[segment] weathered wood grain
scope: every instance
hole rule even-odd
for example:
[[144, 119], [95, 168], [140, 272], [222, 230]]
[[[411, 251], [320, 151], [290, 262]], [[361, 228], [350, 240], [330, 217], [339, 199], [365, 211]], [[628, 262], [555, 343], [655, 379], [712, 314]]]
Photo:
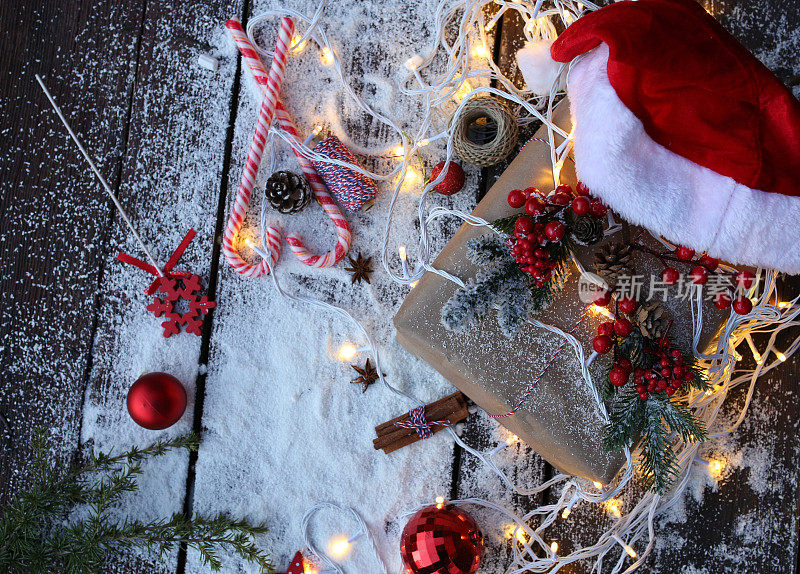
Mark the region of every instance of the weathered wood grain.
[[103, 252], [113, 209], [73, 146], [33, 77], [40, 72], [114, 187], [119, 183], [120, 158], [127, 146], [129, 98], [134, 80], [143, 2], [76, 2], [67, 10], [61, 3], [7, 2], [0, 3], [0, 34], [4, 51], [0, 63], [0, 259], [0, 361], [0, 409], [11, 429], [0, 447], [0, 491], [3, 501], [25, 484], [31, 429], [39, 425], [52, 430], [57, 460], [66, 461], [78, 448], [84, 385], [90, 360], [98, 285], [102, 276]]

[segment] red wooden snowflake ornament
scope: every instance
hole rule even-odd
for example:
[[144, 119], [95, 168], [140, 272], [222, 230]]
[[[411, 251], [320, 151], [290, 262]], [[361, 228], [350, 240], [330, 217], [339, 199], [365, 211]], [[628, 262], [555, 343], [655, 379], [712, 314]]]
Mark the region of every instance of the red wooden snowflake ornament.
[[[161, 324], [165, 338], [181, 332], [181, 325], [186, 332], [201, 336], [204, 317], [216, 306], [215, 302], [209, 301], [207, 296], [200, 294], [202, 287], [199, 276], [184, 271], [172, 271], [196, 233], [191, 228], [163, 268], [163, 275], [153, 266], [124, 253], [119, 253], [116, 259], [135, 266], [157, 276], [145, 292], [149, 295], [157, 292], [160, 294], [146, 308], [158, 318], [162, 317], [166, 318]], [[181, 300], [187, 303], [181, 307], [188, 310], [181, 312], [176, 308]]]

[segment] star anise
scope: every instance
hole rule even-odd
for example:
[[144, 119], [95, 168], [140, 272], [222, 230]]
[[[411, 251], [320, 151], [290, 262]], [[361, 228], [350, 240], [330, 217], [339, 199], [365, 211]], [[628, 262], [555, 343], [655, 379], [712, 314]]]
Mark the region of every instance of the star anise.
[[373, 271], [372, 264], [372, 258], [370, 257], [364, 258], [360, 252], [355, 260], [351, 256], [347, 256], [352, 267], [346, 267], [345, 270], [352, 273], [351, 281], [353, 284], [363, 280], [370, 284], [370, 275]]
[[376, 369], [370, 362], [369, 358], [368, 358], [363, 368], [356, 365], [351, 365], [354, 370], [359, 373], [360, 376], [352, 380], [350, 384], [360, 384], [363, 386], [362, 393], [366, 392], [367, 388], [380, 378]]

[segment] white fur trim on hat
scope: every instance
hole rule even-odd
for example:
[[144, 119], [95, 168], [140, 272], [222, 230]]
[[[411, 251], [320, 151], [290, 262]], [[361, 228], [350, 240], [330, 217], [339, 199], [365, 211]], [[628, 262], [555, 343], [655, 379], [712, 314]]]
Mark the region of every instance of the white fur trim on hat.
[[537, 95], [549, 95], [554, 84], [558, 79], [562, 64], [551, 57], [551, 47], [554, 40], [539, 40], [535, 42], [528, 42], [516, 53], [517, 64], [529, 90]]
[[791, 273], [800, 273], [800, 198], [752, 189], [674, 153], [657, 143], [647, 135], [641, 122], [619, 99], [607, 76], [608, 46], [604, 43], [573, 65], [568, 82], [568, 92], [575, 129], [574, 151], [578, 176], [590, 190], [631, 223], [641, 225], [673, 242], [733, 263], [773, 268]]

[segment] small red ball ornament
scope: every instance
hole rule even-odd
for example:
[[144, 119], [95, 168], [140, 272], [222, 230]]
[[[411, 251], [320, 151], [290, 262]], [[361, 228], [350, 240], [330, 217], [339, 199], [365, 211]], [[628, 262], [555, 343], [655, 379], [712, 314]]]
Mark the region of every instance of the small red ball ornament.
[[542, 211], [543, 207], [542, 203], [540, 202], [538, 198], [532, 196], [528, 198], [526, 202], [524, 207], [527, 214], [532, 216], [536, 216]]
[[168, 428], [177, 422], [185, 412], [187, 401], [185, 389], [175, 377], [166, 373], [154, 372], [144, 375], [134, 382], [127, 395], [127, 409], [132, 419], [139, 425], [150, 430], [160, 430]]
[[615, 386], [624, 386], [627, 382], [629, 378], [629, 373], [623, 367], [617, 366], [611, 369], [609, 373], [609, 381]]
[[[444, 179], [435, 186], [436, 191], [441, 194], [447, 196], [455, 194], [463, 188], [465, 181], [465, 175], [462, 167], [458, 164], [451, 161], [445, 175]], [[447, 162], [442, 161], [433, 168], [431, 174], [431, 181], [435, 180], [440, 174]]]
[[726, 293], [718, 293], [714, 298], [714, 304], [717, 309], [724, 310], [731, 308], [732, 298]]
[[678, 246], [675, 251], [677, 258], [681, 260], [686, 261], [690, 260], [694, 257], [695, 253], [693, 249], [683, 246]]
[[612, 349], [613, 345], [613, 340], [609, 336], [605, 335], [599, 335], [594, 338], [593, 343], [593, 347], [595, 351], [599, 354], [606, 354]]
[[572, 203], [572, 209], [576, 215], [585, 215], [590, 211], [591, 202], [588, 197], [582, 195], [575, 198]]
[[475, 522], [470, 515], [453, 505], [436, 504], [422, 509], [411, 518], [403, 531], [401, 539], [401, 556], [407, 572], [411, 574], [473, 574], [478, 570], [484, 547], [483, 538]]
[[608, 209], [606, 205], [602, 203], [602, 201], [596, 198], [591, 200], [590, 205], [589, 212], [593, 217], [597, 218], [604, 217], [607, 213]]
[[550, 199], [551, 203], [561, 206], [565, 206], [569, 205], [572, 201], [572, 196], [569, 194], [561, 192], [557, 192], [552, 195]]
[[706, 254], [701, 257], [699, 261], [700, 264], [705, 267], [710, 271], [713, 271], [717, 269], [719, 265], [719, 259], [711, 257]]
[[734, 300], [732, 305], [735, 312], [740, 315], [745, 315], [751, 312], [753, 307], [751, 300], [745, 297], [740, 297]]
[[679, 273], [677, 269], [671, 267], [667, 267], [662, 274], [662, 280], [665, 284], [670, 285], [674, 285], [678, 282], [679, 278]]
[[533, 232], [535, 224], [533, 220], [526, 216], [522, 216], [517, 219], [515, 223], [515, 232], [526, 235]]
[[550, 221], [545, 227], [544, 231], [546, 236], [552, 241], [557, 242], [563, 239], [565, 232], [565, 228], [564, 224], [558, 221]]
[[621, 337], [626, 337], [630, 335], [633, 330], [633, 326], [631, 322], [623, 317], [618, 317], [614, 322], [614, 332]]
[[737, 287], [744, 289], [750, 289], [755, 281], [755, 275], [752, 271], [748, 270], [742, 270], [736, 274], [735, 281]]
[[638, 306], [638, 302], [634, 299], [629, 297], [625, 297], [620, 299], [618, 303], [620, 311], [625, 314], [630, 315], [635, 311]]
[[703, 285], [707, 283], [709, 276], [709, 272], [707, 268], [703, 265], [699, 265], [694, 267], [690, 273], [690, 277], [693, 283], [699, 285]]
[[513, 208], [521, 208], [525, 203], [526, 199], [522, 191], [523, 190], [515, 189], [510, 191], [507, 197], [507, 201], [509, 205]]
[[592, 300], [593, 304], [602, 307], [606, 307], [611, 302], [612, 296], [612, 291], [605, 289], [596, 292]]

